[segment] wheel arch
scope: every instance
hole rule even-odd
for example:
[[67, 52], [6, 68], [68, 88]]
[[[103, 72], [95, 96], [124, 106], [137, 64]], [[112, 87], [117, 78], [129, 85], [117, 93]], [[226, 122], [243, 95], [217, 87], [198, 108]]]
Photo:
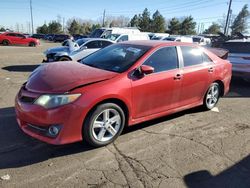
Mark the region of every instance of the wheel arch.
[[220, 97], [224, 96], [225, 88], [223, 81], [220, 80], [216, 80], [212, 83], [218, 83], [220, 88]]
[[130, 111], [127, 105], [123, 100], [116, 98], [109, 98], [105, 99], [101, 101], [100, 101], [93, 106], [87, 113], [83, 121], [82, 126], [82, 130], [83, 132], [83, 127], [87, 118], [97, 107], [98, 106], [102, 104], [109, 103], [113, 103], [119, 106], [124, 111], [125, 117], [125, 126], [129, 125], [128, 124], [130, 113]]

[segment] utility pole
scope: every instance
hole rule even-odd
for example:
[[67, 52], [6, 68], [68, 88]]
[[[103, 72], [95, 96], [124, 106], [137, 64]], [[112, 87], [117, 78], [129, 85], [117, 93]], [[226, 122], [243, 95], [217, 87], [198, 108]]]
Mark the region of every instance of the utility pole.
[[229, 17], [228, 26], [226, 31], [226, 35], [228, 35], [230, 26], [232, 23], [232, 8], [230, 11]]
[[34, 34], [34, 30], [33, 21], [33, 15], [32, 4], [32, 0], [30, 0], [30, 6], [31, 20], [32, 30], [32, 34]]
[[65, 23], [65, 17], [63, 17], [63, 32], [65, 35], [65, 25], [64, 27]]
[[105, 18], [106, 12], [104, 8], [103, 17], [103, 21], [102, 25], [104, 28], [105, 24]]
[[224, 34], [226, 35], [229, 22], [229, 17], [231, 9], [232, 0], [230, 0], [229, 3], [228, 11], [227, 15], [226, 22], [224, 30]]

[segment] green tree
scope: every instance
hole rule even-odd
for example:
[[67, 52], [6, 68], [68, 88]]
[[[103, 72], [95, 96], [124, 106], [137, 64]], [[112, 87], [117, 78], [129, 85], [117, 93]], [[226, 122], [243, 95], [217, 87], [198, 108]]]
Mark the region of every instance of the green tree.
[[161, 33], [165, 32], [165, 20], [163, 16], [162, 16], [158, 10], [153, 14], [152, 18], [151, 29], [151, 31], [156, 33], [159, 32], [157, 33]]
[[0, 30], [0, 32], [2, 32], [6, 31], [4, 27], [1, 27]]
[[213, 22], [211, 26], [209, 26], [209, 28], [204, 31], [204, 34], [218, 34], [218, 31], [219, 33], [221, 28], [219, 24]]
[[42, 26], [38, 27], [37, 26], [36, 32], [40, 34], [48, 34], [48, 28], [47, 24], [43, 24]]
[[138, 27], [140, 24], [140, 14], [139, 16], [137, 15], [133, 15], [135, 16], [131, 19], [130, 23], [131, 27]]
[[151, 24], [150, 13], [147, 8], [145, 8], [140, 18], [139, 26], [141, 30], [141, 31], [145, 32], [149, 32], [151, 28], [150, 26]]
[[53, 21], [49, 23], [48, 26], [48, 33], [59, 34], [63, 32], [62, 30], [62, 26], [59, 22], [55, 21]]
[[242, 9], [236, 17], [231, 27], [232, 31], [232, 34], [234, 34], [238, 32], [245, 32], [247, 29], [247, 18], [248, 18], [250, 14], [248, 10], [248, 6], [249, 5], [245, 4]]
[[68, 30], [71, 35], [76, 34], [80, 34], [81, 26], [74, 18], [69, 25]]
[[101, 25], [99, 24], [92, 24], [91, 29], [91, 31], [95, 31], [93, 30], [97, 29], [101, 28]]
[[181, 25], [180, 21], [176, 18], [172, 18], [170, 21], [168, 28], [168, 32], [171, 34], [176, 35], [180, 33], [180, 29]]
[[192, 16], [189, 16], [185, 18], [181, 24], [180, 30], [180, 34], [185, 35], [189, 35], [196, 34], [195, 28], [196, 24], [196, 21], [195, 23]]

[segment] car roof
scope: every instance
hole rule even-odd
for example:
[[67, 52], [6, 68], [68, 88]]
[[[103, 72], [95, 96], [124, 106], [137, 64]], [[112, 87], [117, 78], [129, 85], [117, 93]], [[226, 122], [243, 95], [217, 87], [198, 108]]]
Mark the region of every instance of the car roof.
[[240, 42], [250, 42], [250, 39], [233, 39], [235, 40], [229, 40], [225, 42], [227, 43]]
[[184, 46], [182, 45], [189, 46], [199, 46], [196, 44], [191, 43], [179, 42], [173, 42], [153, 40], [137, 40], [133, 41], [129, 41], [121, 42], [121, 43], [125, 44], [140, 45], [152, 47], [165, 46]]

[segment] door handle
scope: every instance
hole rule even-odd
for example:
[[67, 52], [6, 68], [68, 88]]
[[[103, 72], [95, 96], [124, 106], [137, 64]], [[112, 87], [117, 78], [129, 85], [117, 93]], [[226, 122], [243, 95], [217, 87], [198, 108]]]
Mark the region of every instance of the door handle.
[[209, 71], [210, 73], [214, 71], [214, 69], [215, 68], [211, 67], [208, 69], [208, 73]]
[[183, 77], [182, 76], [181, 74], [176, 74], [176, 76], [174, 76], [174, 80], [179, 80]]

